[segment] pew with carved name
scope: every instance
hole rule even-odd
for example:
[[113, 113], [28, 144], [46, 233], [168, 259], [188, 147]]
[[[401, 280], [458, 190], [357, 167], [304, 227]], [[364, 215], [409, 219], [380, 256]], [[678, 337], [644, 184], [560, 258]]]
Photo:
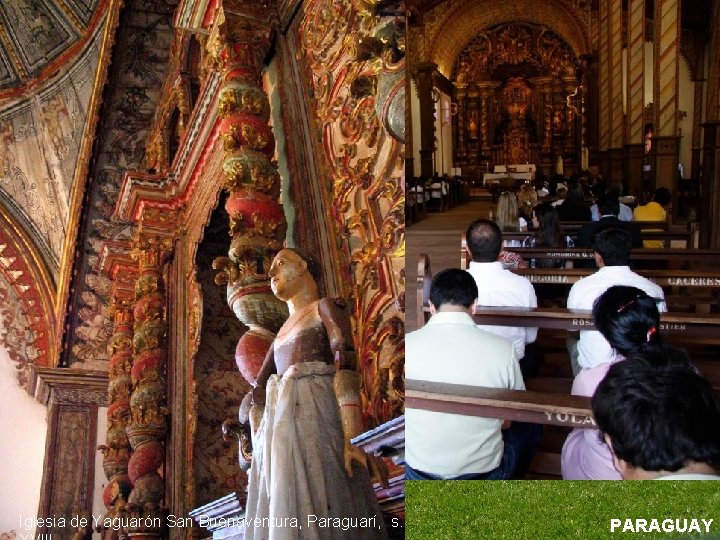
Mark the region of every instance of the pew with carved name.
[[590, 398], [565, 394], [499, 389], [415, 380], [405, 380], [405, 407], [440, 412], [502, 419], [569, 427], [595, 428], [590, 407]]
[[[720, 249], [687, 249], [659, 248], [654, 249], [644, 248], [631, 250], [630, 258], [631, 262], [642, 261], [664, 261], [686, 266], [690, 263], [720, 264]], [[539, 248], [505, 247], [503, 250], [518, 253], [524, 260], [538, 259], [594, 260], [594, 250], [587, 248]], [[460, 255], [460, 267], [466, 270], [468, 263], [468, 256], [464, 237], [461, 242]]]
[[[693, 309], [698, 312], [710, 313], [712, 307], [720, 304], [720, 263], [715, 270], [669, 270], [641, 269], [636, 272], [664, 288], [666, 295], [666, 302], [670, 310], [682, 310]], [[534, 284], [566, 285], [569, 287], [580, 279], [593, 273], [596, 269], [582, 268], [563, 269], [549, 268], [536, 269], [524, 268], [511, 270], [529, 279]], [[432, 276], [429, 259], [426, 254], [421, 254], [418, 261], [417, 280], [417, 305], [426, 305]], [[712, 250], [702, 250], [712, 252], [707, 258], [720, 257], [720, 251]], [[466, 256], [461, 259], [461, 268], [466, 268], [467, 260]], [[679, 258], [682, 254], [675, 253]]]
[[[643, 240], [656, 240], [665, 242], [671, 248], [679, 249], [680, 248], [687, 248], [692, 246], [692, 235], [687, 232], [659, 231], [648, 231], [641, 234]], [[504, 232], [502, 236], [504, 241], [521, 242], [533, 233], [530, 232]], [[563, 231], [566, 235], [570, 236], [573, 240], [577, 240], [578, 230], [573, 231]]]

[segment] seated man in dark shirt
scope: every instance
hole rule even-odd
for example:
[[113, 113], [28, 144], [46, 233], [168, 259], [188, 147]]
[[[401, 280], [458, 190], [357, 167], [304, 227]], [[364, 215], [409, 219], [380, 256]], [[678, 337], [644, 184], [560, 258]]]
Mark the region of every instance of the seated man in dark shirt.
[[589, 248], [593, 247], [594, 236], [599, 232], [608, 228], [616, 228], [625, 230], [630, 233], [632, 240], [632, 248], [642, 248], [643, 244], [640, 230], [637, 224], [619, 220], [618, 216], [620, 208], [618, 197], [608, 196], [601, 199], [598, 205], [600, 216], [599, 220], [584, 225], [580, 228], [575, 246]]

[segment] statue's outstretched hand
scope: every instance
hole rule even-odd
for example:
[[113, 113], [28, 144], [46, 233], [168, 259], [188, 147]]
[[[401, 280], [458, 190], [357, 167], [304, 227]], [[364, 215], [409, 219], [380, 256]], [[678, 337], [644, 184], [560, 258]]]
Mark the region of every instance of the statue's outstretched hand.
[[373, 483], [380, 483], [383, 488], [389, 488], [387, 467], [382, 458], [368, 454], [362, 449], [345, 441], [344, 446], [344, 464], [346, 471], [351, 478], [353, 475], [353, 466], [352, 462], [356, 461], [368, 470]]

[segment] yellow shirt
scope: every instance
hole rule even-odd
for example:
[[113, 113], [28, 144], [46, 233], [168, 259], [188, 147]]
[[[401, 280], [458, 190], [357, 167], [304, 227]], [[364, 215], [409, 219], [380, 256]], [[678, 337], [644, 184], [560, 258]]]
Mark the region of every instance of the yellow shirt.
[[[648, 221], [654, 222], [666, 220], [666, 211], [660, 204], [654, 201], [652, 201], [645, 205], [636, 207], [633, 214], [633, 221], [637, 222]], [[664, 247], [664, 242], [660, 240], [644, 240], [642, 245], [646, 248], [660, 248]], [[663, 232], [659, 229], [642, 229], [642, 232]]]

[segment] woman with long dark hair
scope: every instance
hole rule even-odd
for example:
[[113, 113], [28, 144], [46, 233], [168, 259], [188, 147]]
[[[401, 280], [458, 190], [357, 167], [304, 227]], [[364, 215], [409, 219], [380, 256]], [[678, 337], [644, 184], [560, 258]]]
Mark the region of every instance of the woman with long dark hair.
[[[539, 204], [533, 209], [532, 218], [533, 227], [535, 232], [534, 235], [526, 237], [523, 241], [522, 247], [537, 248], [569, 248], [574, 247], [574, 241], [569, 237], [564, 234], [559, 222], [559, 218], [557, 209], [551, 205], [546, 203]], [[530, 261], [530, 268], [559, 268], [563, 267], [565, 261], [562, 259], [534, 259]]]
[[[686, 357], [685, 353], [664, 345], [659, 331], [660, 317], [656, 300], [640, 289], [629, 286], [613, 286], [608, 289], [595, 301], [592, 312], [596, 328], [614, 349], [615, 355], [610, 361], [591, 368], [583, 368], [574, 379], [571, 394], [591, 397], [612, 364], [636, 354], [642, 354], [651, 359], [656, 358], [659, 365], [666, 357]], [[620, 479], [620, 475], [615, 468], [610, 450], [600, 437], [597, 430], [576, 428], [568, 437], [562, 449], [561, 466], [563, 479], [582, 480], [603, 480]]]
[[585, 202], [585, 194], [580, 184], [569, 187], [563, 204], [558, 207], [559, 216], [561, 221], [591, 221], [591, 211]]

